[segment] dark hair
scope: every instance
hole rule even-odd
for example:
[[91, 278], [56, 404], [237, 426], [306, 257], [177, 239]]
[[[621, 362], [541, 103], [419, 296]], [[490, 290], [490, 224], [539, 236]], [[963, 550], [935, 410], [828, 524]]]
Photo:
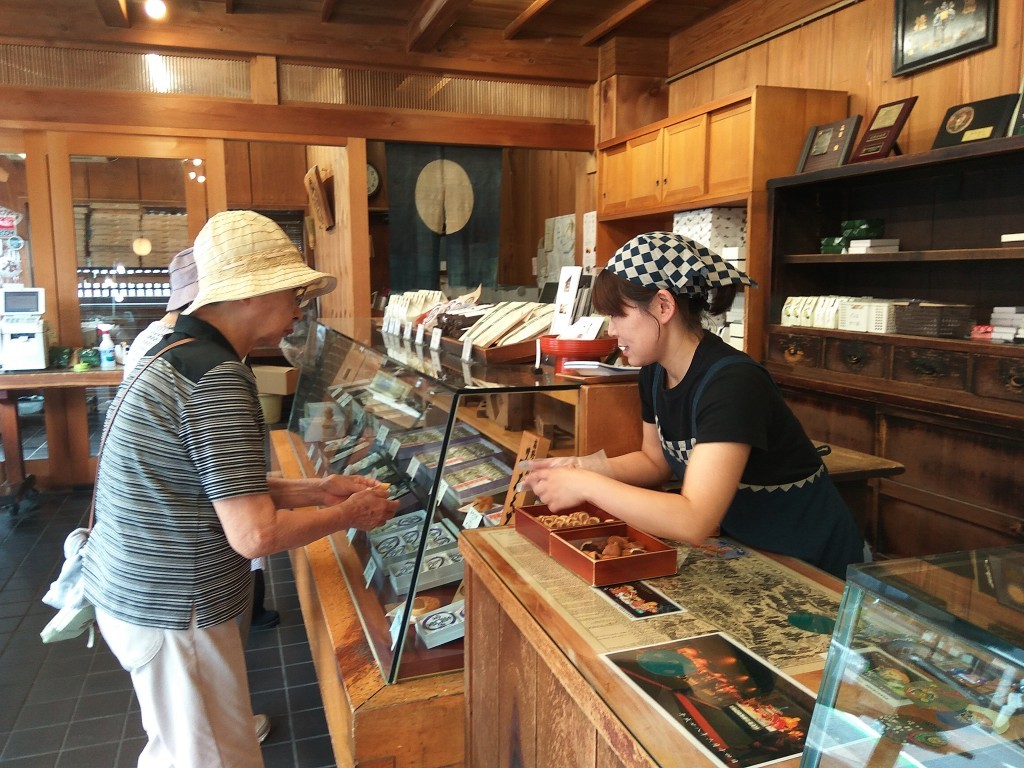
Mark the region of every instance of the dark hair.
[[[599, 313], [612, 316], [623, 316], [627, 306], [635, 306], [649, 313], [647, 308], [657, 293], [658, 289], [638, 285], [606, 270], [602, 270], [595, 279], [592, 294], [592, 306]], [[702, 329], [702, 319], [704, 314], [717, 315], [726, 312], [732, 304], [738, 288], [734, 284], [716, 288], [711, 302], [704, 296], [689, 297], [670, 290], [685, 327], [696, 332]]]

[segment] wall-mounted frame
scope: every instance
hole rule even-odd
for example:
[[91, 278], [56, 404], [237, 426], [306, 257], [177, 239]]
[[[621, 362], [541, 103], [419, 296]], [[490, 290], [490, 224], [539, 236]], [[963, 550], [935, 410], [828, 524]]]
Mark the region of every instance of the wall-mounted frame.
[[797, 173], [841, 166], [847, 161], [862, 119], [859, 114], [845, 119], [822, 125], [815, 125], [809, 129], [801, 155], [796, 168]]
[[946, 62], [995, 45], [996, 39], [996, 11], [999, 0], [895, 0], [894, 42], [892, 75], [904, 75], [940, 63]]

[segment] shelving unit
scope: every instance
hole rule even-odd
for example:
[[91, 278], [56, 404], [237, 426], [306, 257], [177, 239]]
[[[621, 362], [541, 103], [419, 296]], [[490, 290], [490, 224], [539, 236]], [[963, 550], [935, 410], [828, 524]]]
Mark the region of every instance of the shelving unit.
[[[1018, 504], [1024, 489], [1024, 346], [966, 339], [852, 332], [780, 325], [782, 309], [787, 296], [839, 295], [969, 304], [975, 321], [986, 324], [993, 307], [1024, 304], [1024, 247], [1000, 247], [1000, 234], [1024, 231], [1024, 137], [1013, 137], [774, 179], [768, 182], [771, 229], [771, 278], [764, 359], [810, 434], [904, 463], [906, 474], [876, 483], [873, 526], [876, 550], [882, 555], [911, 556], [1016, 543], [1024, 538], [1024, 516]], [[900, 238], [898, 253], [818, 254], [820, 238], [839, 234], [841, 220], [867, 218], [884, 219], [886, 237]]]

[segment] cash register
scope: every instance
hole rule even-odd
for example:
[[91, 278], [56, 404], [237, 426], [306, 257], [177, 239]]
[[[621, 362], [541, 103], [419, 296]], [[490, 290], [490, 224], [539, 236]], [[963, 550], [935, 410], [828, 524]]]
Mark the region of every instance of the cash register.
[[0, 363], [4, 371], [31, 370], [45, 369], [47, 365], [47, 330], [43, 315], [45, 311], [45, 289], [11, 285], [6, 285], [0, 291]]

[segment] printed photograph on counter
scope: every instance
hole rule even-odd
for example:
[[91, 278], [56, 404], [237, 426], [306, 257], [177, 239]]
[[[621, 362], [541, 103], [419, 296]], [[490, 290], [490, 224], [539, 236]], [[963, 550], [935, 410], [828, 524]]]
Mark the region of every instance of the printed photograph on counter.
[[705, 753], [722, 765], [732, 768], [750, 768], [769, 764], [801, 754], [814, 706], [814, 694], [780, 671], [735, 643], [721, 632], [606, 654], [608, 662], [633, 685], [658, 704], [668, 720], [690, 737]]

